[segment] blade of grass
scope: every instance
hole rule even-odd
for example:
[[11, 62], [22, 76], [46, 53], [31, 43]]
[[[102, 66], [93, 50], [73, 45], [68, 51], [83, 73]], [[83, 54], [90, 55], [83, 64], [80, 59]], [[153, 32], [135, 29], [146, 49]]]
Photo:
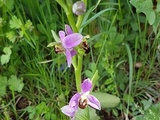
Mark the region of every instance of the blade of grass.
[[[132, 91], [132, 87], [133, 73], [133, 61], [131, 51], [129, 45], [124, 43], [125, 46], [127, 51], [129, 63], [129, 95], [130, 97]], [[129, 105], [130, 101], [129, 100], [129, 96], [128, 98], [127, 111], [127, 116], [129, 112]]]

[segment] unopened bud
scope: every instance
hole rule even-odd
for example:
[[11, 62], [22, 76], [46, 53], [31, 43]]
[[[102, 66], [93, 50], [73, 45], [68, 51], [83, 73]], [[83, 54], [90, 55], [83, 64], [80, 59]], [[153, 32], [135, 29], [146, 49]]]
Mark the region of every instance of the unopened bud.
[[77, 2], [73, 4], [72, 9], [73, 13], [77, 15], [81, 15], [85, 13], [86, 12], [86, 8], [84, 2], [80, 1], [77, 1]]

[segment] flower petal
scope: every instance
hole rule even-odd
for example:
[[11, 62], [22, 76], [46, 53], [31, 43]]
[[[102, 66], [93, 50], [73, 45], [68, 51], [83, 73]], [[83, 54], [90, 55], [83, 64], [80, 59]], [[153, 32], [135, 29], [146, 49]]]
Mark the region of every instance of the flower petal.
[[83, 36], [81, 34], [77, 33], [72, 33], [74, 34], [67, 35], [63, 40], [62, 44], [64, 48], [72, 48], [78, 46], [81, 42], [83, 38]]
[[70, 26], [69, 25], [65, 25], [65, 33], [68, 35], [73, 33], [73, 32]]
[[90, 91], [92, 87], [92, 83], [90, 79], [85, 79], [81, 85], [81, 89], [82, 93], [85, 93]]
[[67, 105], [61, 108], [61, 111], [68, 116], [73, 117], [74, 117], [76, 112], [77, 112], [78, 108], [78, 102], [81, 95], [79, 94], [81, 93], [76, 93], [75, 96], [74, 94], [70, 100], [69, 105]]
[[61, 110], [64, 114], [70, 117], [74, 117], [74, 116], [76, 112], [78, 110], [73, 107], [69, 107], [71, 106], [67, 105], [63, 107], [62, 106]]
[[69, 68], [71, 66], [72, 58], [70, 50], [66, 49], [65, 52], [65, 54], [68, 66]]
[[65, 39], [65, 32], [63, 31], [59, 31], [59, 36], [61, 40], [62, 44], [63, 42], [64, 37]]
[[70, 49], [71, 56], [77, 55], [75, 54], [77, 53], [76, 50], [72, 49], [71, 51]]
[[[76, 93], [75, 96], [74, 94], [70, 100], [69, 104], [71, 107], [76, 106], [78, 106], [79, 102], [79, 98], [81, 97], [80, 93]], [[73, 103], [74, 100], [75, 103]]]
[[101, 106], [99, 100], [95, 97], [93, 95], [89, 95], [87, 96], [88, 100], [88, 104], [92, 107], [96, 109], [101, 110]]

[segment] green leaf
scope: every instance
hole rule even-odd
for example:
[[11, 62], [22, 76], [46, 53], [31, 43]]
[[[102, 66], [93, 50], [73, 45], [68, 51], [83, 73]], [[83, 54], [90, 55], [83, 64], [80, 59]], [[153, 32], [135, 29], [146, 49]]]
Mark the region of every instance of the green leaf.
[[155, 11], [153, 9], [153, 5], [152, 0], [132, 0], [130, 1], [133, 6], [136, 7], [137, 12], [140, 13], [141, 12], [145, 14], [150, 25], [152, 25], [154, 22], [156, 18], [155, 13]]
[[128, 94], [124, 94], [123, 99], [127, 104], [131, 104], [135, 101], [134, 100], [132, 96]]
[[9, 86], [9, 89], [14, 91], [21, 92], [24, 86], [23, 79], [21, 79], [23, 78], [19, 79], [14, 75], [13, 75], [9, 78], [8, 82]]
[[145, 110], [147, 110], [152, 104], [152, 99], [148, 99], [150, 100], [142, 100], [141, 102], [143, 103], [144, 109]]
[[79, 107], [77, 114], [76, 112], [75, 120], [100, 120], [100, 117], [96, 114], [96, 110], [94, 108], [88, 107], [84, 109], [80, 109]]
[[120, 98], [119, 98], [116, 96], [110, 94], [104, 93], [98, 93], [92, 92], [91, 94], [93, 95], [100, 101], [102, 108], [109, 108], [116, 107], [120, 102]]
[[10, 55], [4, 55], [4, 53], [1, 57], [1, 64], [3, 65], [8, 63], [10, 59]]
[[90, 68], [92, 71], [93, 73], [96, 69], [96, 65], [93, 61], [91, 64], [90, 62]]
[[13, 10], [14, 6], [14, 0], [6, 0], [6, 4], [5, 2], [7, 9], [8, 10], [10, 11]]
[[155, 21], [153, 25], [153, 29], [154, 33], [158, 34], [157, 33], [157, 30], [159, 26], [160, 22], [160, 15], [158, 13], [155, 20]]
[[131, 26], [133, 31], [137, 31], [139, 27], [138, 26], [137, 22], [135, 21], [131, 21], [130, 24]]
[[96, 110], [90, 107], [89, 108], [89, 112], [90, 120], [100, 120], [100, 117], [96, 114]]
[[38, 114], [42, 114], [46, 113], [47, 109], [47, 107], [45, 103], [46, 102], [42, 102], [36, 106], [36, 113]]
[[85, 70], [85, 75], [89, 78], [91, 78], [93, 75], [93, 73], [89, 70]]
[[10, 42], [14, 43], [16, 39], [16, 36], [14, 32], [12, 31], [10, 31], [6, 33], [6, 37], [10, 40]]
[[78, 111], [75, 116], [75, 120], [89, 120], [89, 114], [88, 107], [84, 109], [80, 109], [79, 107]]
[[160, 12], [160, 2], [157, 2], [156, 11], [157, 13]]
[[149, 12], [151, 13], [146, 14], [148, 20], [150, 25], [153, 25], [154, 21], [155, 23], [156, 16], [154, 11]]
[[9, 23], [11, 28], [15, 28], [16, 29], [21, 28], [22, 24], [21, 20], [19, 19], [15, 16], [13, 16]]
[[0, 75], [0, 97], [5, 95], [6, 93], [7, 81], [7, 77], [3, 76]]
[[3, 50], [4, 53], [6, 53], [2, 55], [1, 58], [1, 64], [3, 65], [9, 62], [10, 58], [10, 56], [12, 52], [10, 47], [5, 47]]
[[5, 47], [3, 50], [4, 53], [10, 55], [12, 52], [10, 47]]
[[36, 110], [34, 106], [29, 106], [25, 109], [29, 112], [29, 119], [32, 120], [34, 117], [36, 113]]
[[[122, 43], [122, 41], [123, 41], [125, 36], [122, 34], [117, 34], [115, 41], [114, 39], [114, 44], [117, 44], [115, 45]], [[119, 47], [119, 46], [118, 45], [118, 47]]]
[[24, 26], [27, 30], [31, 28], [32, 24], [33, 23], [29, 20], [27, 20]]

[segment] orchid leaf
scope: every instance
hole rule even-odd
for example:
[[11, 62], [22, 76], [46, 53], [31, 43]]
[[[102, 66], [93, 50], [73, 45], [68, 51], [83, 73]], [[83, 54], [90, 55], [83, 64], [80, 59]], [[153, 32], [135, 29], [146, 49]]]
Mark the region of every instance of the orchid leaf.
[[100, 120], [100, 117], [96, 114], [96, 110], [90, 107], [86, 107], [88, 108], [82, 109], [79, 108], [77, 114], [76, 112], [75, 120]]
[[116, 107], [120, 102], [120, 98], [119, 98], [116, 96], [106, 93], [98, 93], [92, 92], [91, 94], [93, 95], [100, 101], [102, 109], [103, 108], [109, 108]]

